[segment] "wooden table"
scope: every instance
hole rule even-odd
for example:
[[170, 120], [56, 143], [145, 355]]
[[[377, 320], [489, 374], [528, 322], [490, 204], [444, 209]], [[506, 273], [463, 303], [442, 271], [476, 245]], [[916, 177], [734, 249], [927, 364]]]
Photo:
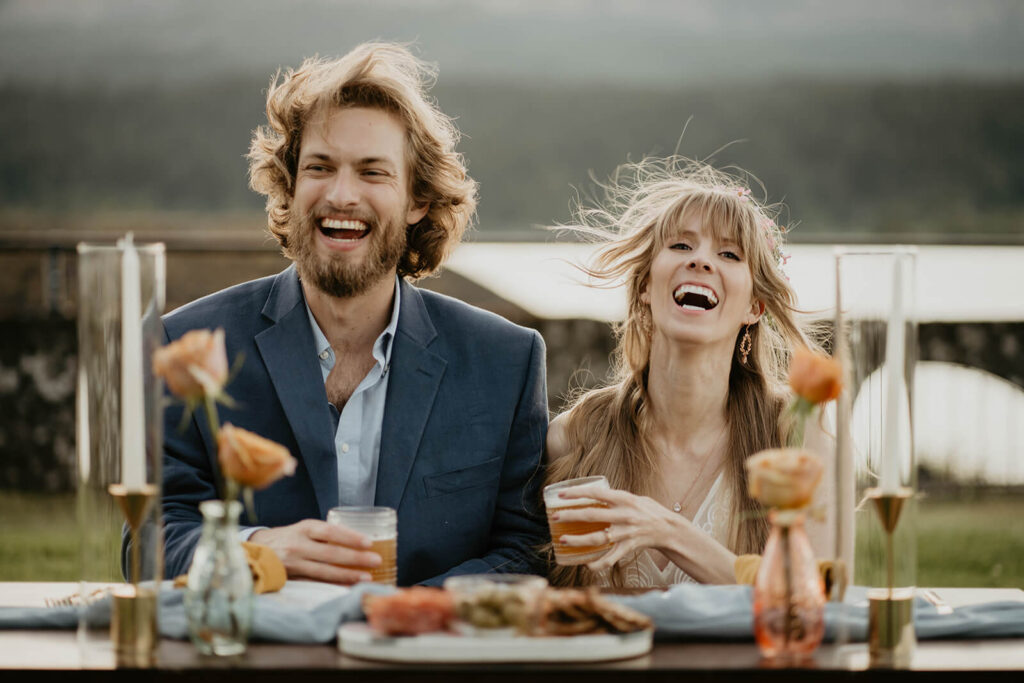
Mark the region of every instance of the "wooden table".
[[[750, 681], [751, 677], [776, 681], [950, 679], [1019, 680], [1024, 670], [1024, 639], [920, 641], [910, 670], [891, 671], [868, 668], [867, 645], [821, 646], [812, 659], [794, 668], [781, 668], [761, 660], [754, 643], [678, 642], [657, 643], [650, 655], [630, 660], [597, 664], [439, 665], [396, 665], [357, 660], [340, 654], [334, 645], [289, 645], [262, 643], [251, 644], [247, 653], [236, 659], [203, 658], [185, 641], [163, 640], [159, 648], [156, 668], [146, 671], [115, 669], [110, 654], [83, 667], [74, 631], [0, 631], [0, 677], [4, 682], [22, 679], [39, 681], [59, 670], [62, 680], [83, 681], [133, 680], [145, 683], [244, 680], [248, 683], [267, 681], [277, 683], [350, 683], [354, 681], [465, 681], [475, 683], [511, 681], [669, 681], [673, 683]], [[45, 598], [66, 595], [77, 591], [77, 583], [0, 583], [0, 606], [40, 606]], [[993, 600], [1024, 600], [1024, 591], [1013, 589], [935, 589], [952, 607]]]

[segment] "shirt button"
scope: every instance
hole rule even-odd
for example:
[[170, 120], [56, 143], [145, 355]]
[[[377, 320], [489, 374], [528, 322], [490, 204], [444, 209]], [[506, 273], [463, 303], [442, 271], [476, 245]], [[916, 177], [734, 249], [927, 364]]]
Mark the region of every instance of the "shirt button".
[[342, 452], [346, 453], [349, 452], [350, 448], [348, 443], [343, 443], [341, 447]]
[[329, 350], [325, 350], [319, 354], [319, 358], [322, 360], [327, 360], [329, 356]]

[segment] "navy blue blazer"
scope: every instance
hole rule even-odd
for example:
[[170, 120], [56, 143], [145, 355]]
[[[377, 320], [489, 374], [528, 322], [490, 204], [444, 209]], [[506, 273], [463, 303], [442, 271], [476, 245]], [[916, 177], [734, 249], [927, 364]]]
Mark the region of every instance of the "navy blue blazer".
[[[536, 549], [549, 540], [539, 503], [542, 455], [547, 426], [544, 343], [538, 333], [448, 297], [414, 287], [402, 281], [399, 321], [393, 345], [381, 440], [375, 503], [398, 510], [398, 584], [438, 583], [448, 574], [499, 572], [539, 573], [545, 569]], [[163, 320], [168, 341], [196, 328], [224, 327], [229, 361], [244, 353], [244, 365], [226, 389], [238, 404], [232, 409], [220, 407], [220, 419], [285, 445], [298, 460], [296, 473], [255, 494], [255, 520], [245, 518], [242, 523], [281, 527], [308, 518], [322, 519], [339, 502], [334, 427], [297, 272], [293, 265], [280, 274], [246, 283], [200, 299], [169, 314]], [[182, 429], [182, 406], [165, 409], [163, 492], [166, 576], [187, 572], [201, 529], [200, 501], [217, 497], [216, 449], [203, 413], [198, 411]]]

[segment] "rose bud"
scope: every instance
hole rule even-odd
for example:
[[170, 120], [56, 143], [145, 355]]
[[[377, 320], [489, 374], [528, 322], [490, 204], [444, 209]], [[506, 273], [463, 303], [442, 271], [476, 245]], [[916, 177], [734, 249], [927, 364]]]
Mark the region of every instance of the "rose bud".
[[191, 330], [179, 339], [155, 351], [153, 355], [153, 372], [164, 379], [173, 394], [184, 400], [197, 400], [205, 395], [216, 396], [221, 392], [228, 375], [228, 366], [223, 328], [215, 331], [205, 330]]
[[784, 509], [801, 508], [810, 503], [815, 489], [822, 475], [823, 467], [821, 460], [816, 456], [805, 450], [790, 448], [762, 450], [746, 460], [745, 464], [748, 475], [748, 491], [751, 497], [768, 507]]
[[224, 476], [242, 485], [256, 489], [265, 488], [283, 476], [291, 476], [296, 468], [296, 461], [286, 448], [275, 442], [243, 429], [235, 427], [228, 423], [221, 428], [218, 435], [218, 458]]
[[823, 354], [813, 352], [805, 348], [799, 348], [794, 351], [790, 362], [789, 375], [789, 384], [795, 393], [813, 405], [836, 399], [840, 395], [842, 376], [841, 366], [832, 358]]

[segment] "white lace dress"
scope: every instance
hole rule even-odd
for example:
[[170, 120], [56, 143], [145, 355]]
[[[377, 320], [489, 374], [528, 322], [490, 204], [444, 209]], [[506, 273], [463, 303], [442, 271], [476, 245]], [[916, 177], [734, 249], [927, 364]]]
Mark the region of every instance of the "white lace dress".
[[[646, 550], [638, 553], [632, 557], [621, 560], [619, 564], [626, 587], [644, 587], [661, 588], [683, 583], [695, 583], [697, 582], [670, 560], [663, 569], [659, 569], [652, 551]], [[725, 476], [722, 472], [716, 479], [694, 517], [693, 523], [697, 528], [711, 536], [723, 545], [728, 545], [731, 508], [731, 493], [725, 481]], [[606, 570], [596, 575], [596, 585], [607, 586], [611, 584], [610, 571]]]

